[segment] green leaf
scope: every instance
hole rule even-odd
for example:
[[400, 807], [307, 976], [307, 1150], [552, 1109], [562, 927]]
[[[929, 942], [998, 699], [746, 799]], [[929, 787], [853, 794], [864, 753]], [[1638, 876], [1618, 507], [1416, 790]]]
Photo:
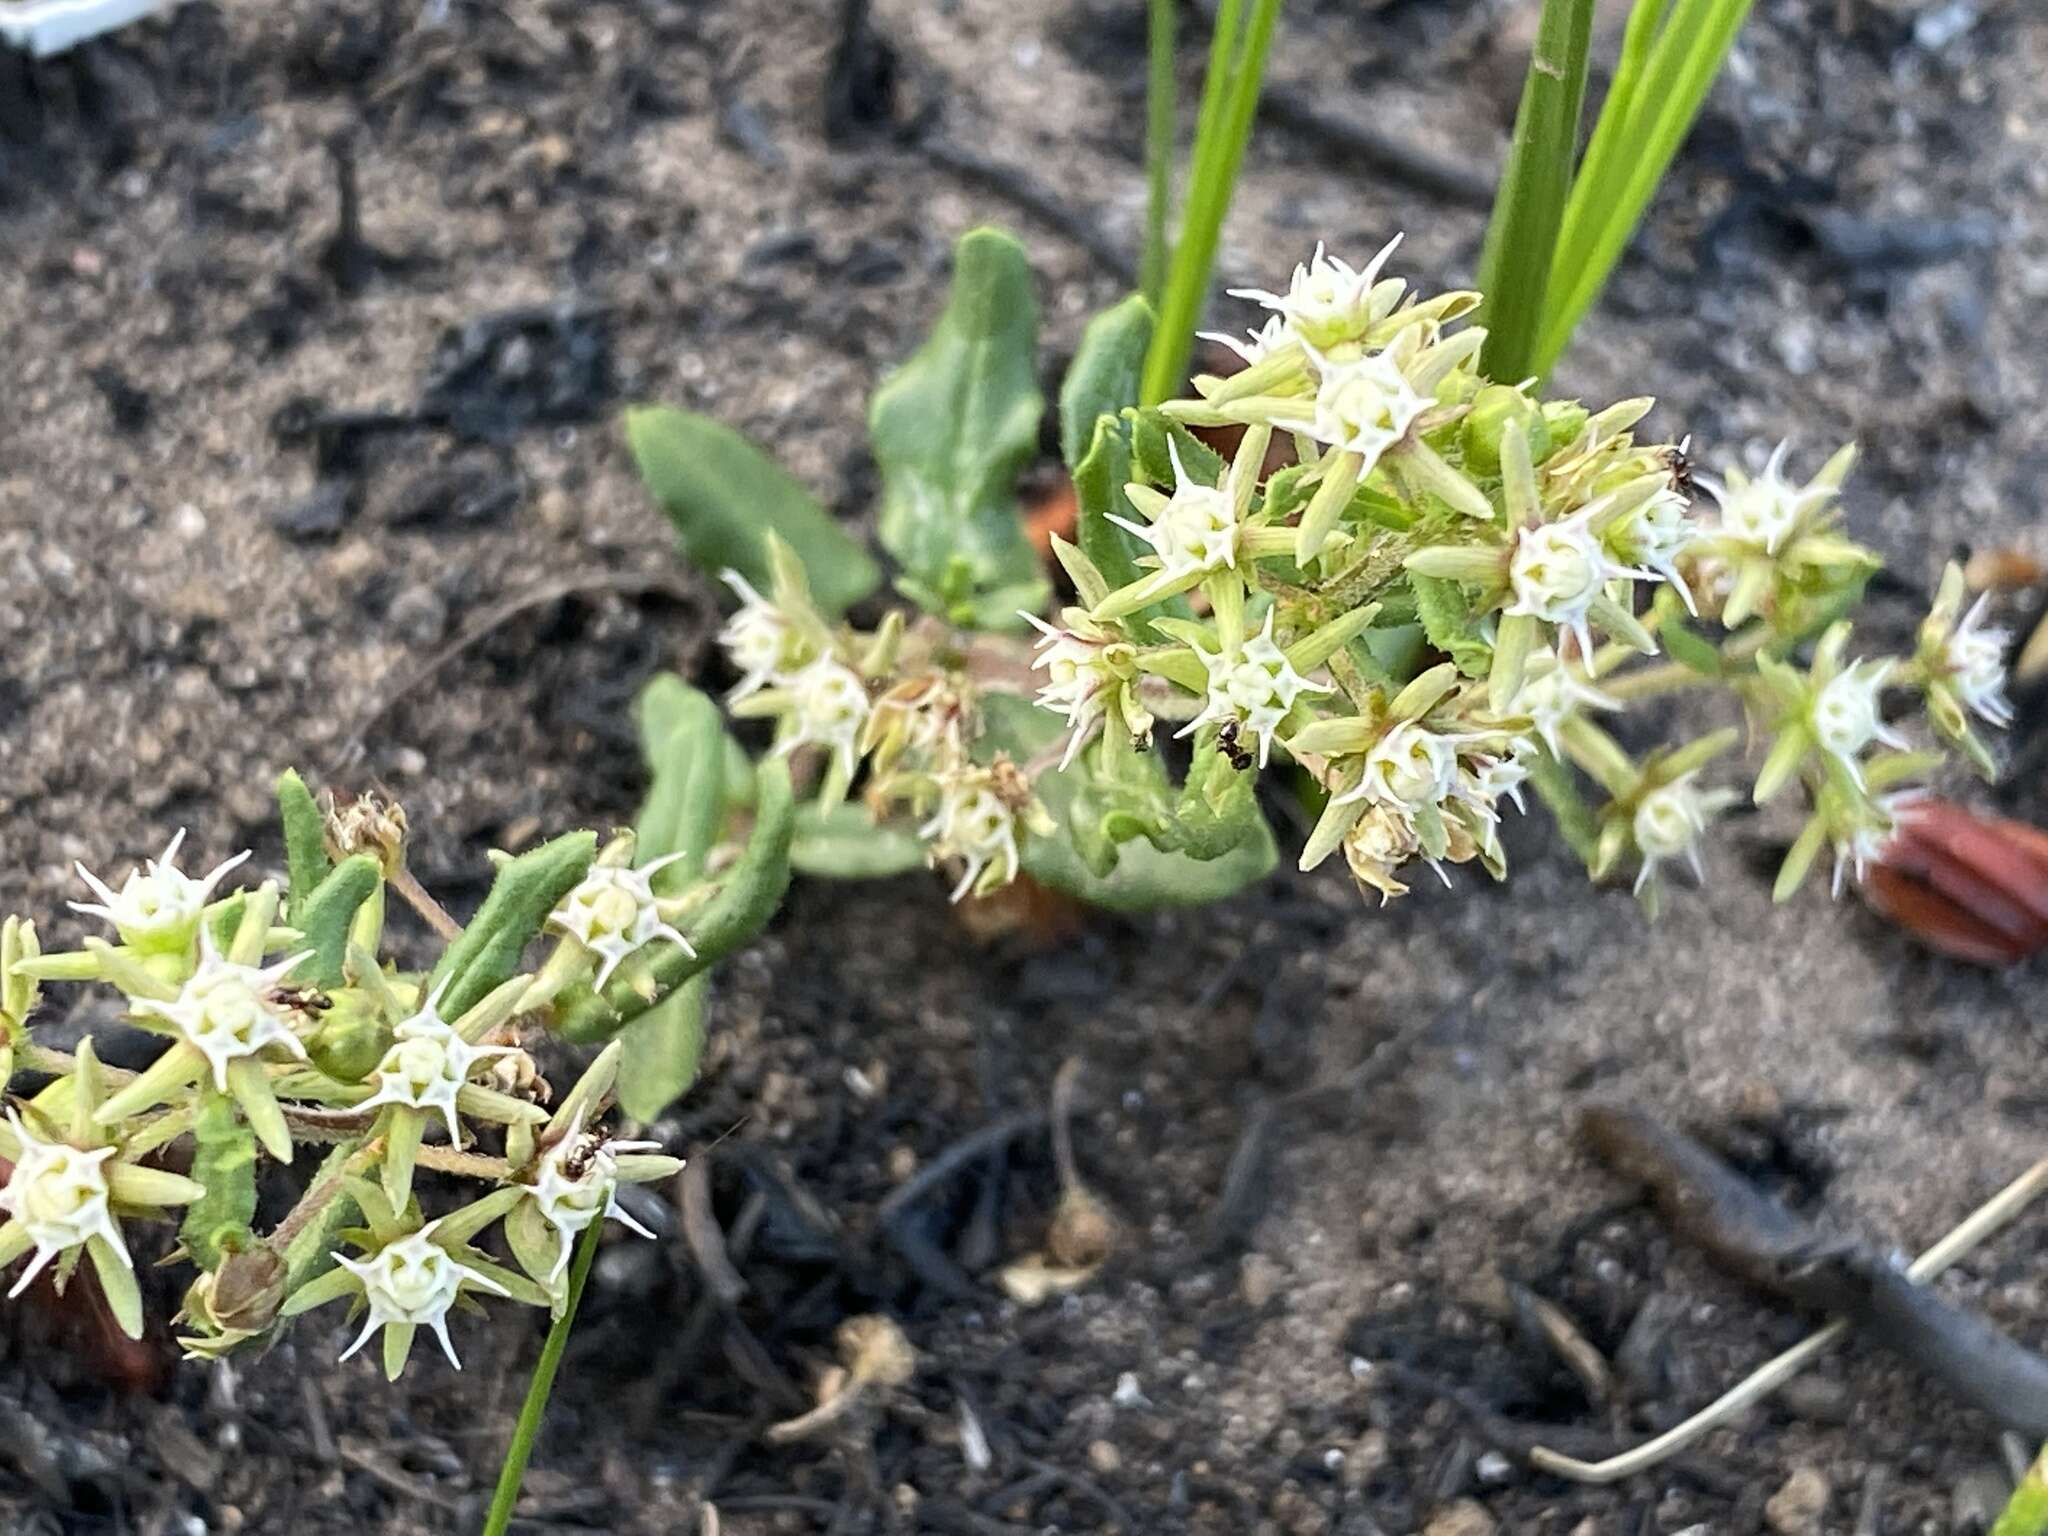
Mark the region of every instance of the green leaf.
[[305, 943], [312, 951], [311, 957], [290, 974], [292, 982], [328, 989], [343, 985], [343, 966], [351, 923], [359, 907], [375, 893], [382, 880], [382, 870], [377, 858], [358, 854], [341, 862], [301, 901], [294, 902], [293, 925], [303, 933]]
[[[1191, 845], [1229, 849], [1208, 860], [1153, 846], [1140, 826], [1172, 821], [1177, 807], [1190, 815], [1214, 787], [1202, 782], [1195, 791], [1198, 801], [1175, 797], [1155, 756], [1135, 756], [1130, 779], [1108, 784], [1090, 774], [1098, 754], [1090, 751], [1065, 772], [1047, 772], [1035, 782], [1038, 796], [1060, 827], [1054, 836], [1028, 838], [1023, 847], [1024, 870], [1043, 884], [1108, 910], [1132, 912], [1203, 904], [1228, 897], [1272, 872], [1278, 849], [1254, 805], [1244, 824], [1229, 803], [1200, 805], [1200, 813], [1216, 822], [1193, 830]], [[1063, 732], [1060, 720], [1021, 696], [992, 693], [983, 698], [985, 734], [977, 744], [978, 758], [1003, 750], [1020, 762], [1042, 753]], [[1118, 824], [1133, 838], [1118, 845], [1105, 823]], [[1133, 809], [1149, 799], [1149, 814]]]
[[636, 823], [636, 863], [642, 864], [677, 853], [685, 855], [658, 875], [665, 889], [675, 889], [698, 876], [726, 815], [726, 737], [718, 705], [671, 673], [651, 678], [635, 705], [643, 749], [650, 771], [650, 788]]
[[504, 864], [477, 914], [444, 954], [429, 978], [429, 991], [446, 981], [449, 985], [441, 1004], [441, 1015], [454, 1020], [515, 974], [527, 944], [539, 934], [549, 913], [586, 876], [596, 852], [596, 837], [588, 830], [562, 835]]
[[1221, 483], [1226, 469], [1223, 458], [1183, 427], [1157, 410], [1145, 409], [1135, 414], [1132, 431], [1132, 453], [1137, 472], [1132, 479], [1166, 489], [1170, 493], [1177, 481], [1167, 443], [1170, 437], [1183, 467], [1192, 481], [1212, 487]]
[[1464, 674], [1471, 677], [1486, 676], [1491, 667], [1491, 649], [1479, 636], [1459, 585], [1453, 581], [1425, 576], [1410, 570], [1406, 577], [1415, 600], [1417, 616], [1432, 646], [1449, 656]]
[[618, 1087], [620, 1105], [628, 1116], [643, 1123], [657, 1118], [696, 1081], [705, 1040], [708, 976], [699, 973], [622, 1030], [623, 1049]]
[[[715, 965], [758, 934], [775, 912], [788, 885], [795, 818], [794, 793], [785, 761], [771, 758], [757, 769], [755, 821], [741, 858], [724, 875], [718, 892], [686, 927], [695, 956], [667, 944], [650, 967], [653, 983], [663, 994]], [[635, 991], [632, 976], [615, 977], [601, 996], [585, 984], [566, 990], [556, 1002], [556, 1026], [571, 1040], [586, 1044], [611, 1038], [625, 1024], [647, 1012], [649, 1002]]]
[[1539, 335], [1546, 320], [1546, 294], [1572, 179], [1587, 71], [1594, 0], [1544, 0], [1509, 151], [1486, 234], [1478, 281], [1485, 298], [1481, 321], [1487, 328], [1480, 369], [1491, 378], [1514, 381], [1534, 374]]
[[778, 534], [802, 561], [814, 601], [830, 617], [875, 591], [882, 578], [876, 563], [821, 507], [804, 486], [735, 431], [711, 418], [662, 405], [629, 408], [625, 416], [626, 437], [643, 479], [676, 528], [687, 558], [713, 574], [731, 567], [764, 592], [770, 585], [766, 535]]
[[276, 785], [285, 845], [289, 883], [287, 917], [295, 923], [301, 904], [327, 876], [331, 866], [325, 847], [324, 819], [311, 792], [295, 770], [287, 769], [279, 778]]
[[1153, 311], [1142, 296], [1132, 295], [1090, 319], [1060, 389], [1059, 404], [1062, 455], [1070, 470], [1075, 472], [1095, 440], [1100, 417], [1115, 416], [1138, 404], [1144, 354], [1154, 327]]
[[1683, 620], [1675, 615], [1667, 615], [1657, 630], [1665, 648], [1672, 658], [1692, 670], [1710, 678], [1720, 678], [1724, 669], [1720, 652], [1712, 643], [1688, 627]]
[[191, 1177], [205, 1188], [205, 1194], [187, 1207], [180, 1230], [181, 1243], [204, 1270], [216, 1269], [227, 1251], [250, 1240], [250, 1225], [256, 1210], [256, 1143], [250, 1129], [237, 1113], [233, 1099], [208, 1087], [202, 1089], [192, 1133], [195, 1141]]
[[[1002, 588], [1038, 594], [1030, 603], [1004, 598], [1013, 607], [1041, 607], [1046, 590], [1038, 559], [1018, 514], [1015, 486], [1018, 473], [1035, 449], [1043, 403], [1036, 381], [1036, 314], [1031, 275], [1021, 245], [1003, 233], [984, 228], [965, 235], [957, 247], [952, 288], [946, 309], [925, 344], [877, 389], [869, 414], [870, 435], [884, 482], [879, 532], [884, 545], [905, 569], [913, 593], [943, 595], [950, 611], [960, 605], [961, 568], [973, 592]], [[1001, 616], [989, 606], [974, 609], [977, 620], [995, 628]]]
[[817, 805], [808, 803], [799, 808], [791, 851], [791, 867], [804, 874], [837, 879], [883, 879], [925, 867], [925, 844], [911, 832], [898, 827], [877, 825], [863, 807], [845, 802], [821, 813]]

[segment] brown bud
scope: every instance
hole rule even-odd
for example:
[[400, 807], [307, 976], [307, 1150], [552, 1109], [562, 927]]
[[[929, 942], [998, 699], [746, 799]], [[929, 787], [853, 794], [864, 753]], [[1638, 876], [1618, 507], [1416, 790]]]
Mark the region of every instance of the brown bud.
[[332, 858], [341, 859], [365, 853], [378, 859], [387, 878], [395, 877], [404, 867], [408, 821], [401, 804], [372, 790], [356, 797], [329, 791], [324, 797], [326, 845]]
[[1900, 810], [1895, 834], [1861, 881], [1861, 891], [1872, 907], [1939, 952], [1974, 964], [1995, 967], [2010, 965], [2048, 947], [2048, 832], [2022, 822], [1978, 815], [1943, 799], [1925, 799]]

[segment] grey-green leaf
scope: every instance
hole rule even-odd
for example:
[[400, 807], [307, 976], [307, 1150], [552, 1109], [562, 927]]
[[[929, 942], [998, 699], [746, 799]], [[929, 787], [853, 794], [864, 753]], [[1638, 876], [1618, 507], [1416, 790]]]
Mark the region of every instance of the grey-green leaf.
[[1059, 403], [1062, 454], [1070, 470], [1076, 472], [1096, 436], [1098, 419], [1105, 415], [1115, 416], [1139, 403], [1143, 361], [1154, 327], [1154, 313], [1143, 297], [1134, 294], [1089, 320], [1060, 390]]
[[662, 405], [628, 409], [625, 419], [626, 436], [643, 479], [676, 528], [686, 556], [711, 573], [733, 568], [764, 592], [770, 583], [765, 535], [776, 533], [794, 550], [804, 566], [814, 600], [830, 617], [872, 593], [882, 581], [877, 564], [830, 516], [804, 486], [734, 430], [710, 418]]
[[289, 882], [287, 913], [294, 921], [302, 903], [327, 876], [331, 865], [324, 845], [324, 819], [311, 792], [295, 770], [287, 769], [278, 779], [276, 787], [284, 838]]
[[193, 1128], [195, 1148], [190, 1176], [205, 1188], [204, 1195], [187, 1207], [180, 1230], [180, 1240], [203, 1269], [216, 1269], [227, 1248], [247, 1240], [256, 1205], [256, 1142], [250, 1129], [238, 1114], [233, 1098], [208, 1088], [202, 1092]]
[[383, 877], [380, 864], [374, 857], [358, 854], [339, 863], [303, 900], [294, 903], [293, 925], [301, 931], [312, 955], [290, 974], [292, 982], [326, 988], [338, 987], [344, 982], [343, 966], [351, 921], [362, 904], [375, 892]]
[[670, 890], [696, 877], [725, 817], [725, 733], [719, 709], [711, 699], [673, 674], [662, 674], [649, 681], [636, 704], [641, 737], [650, 772], [650, 788], [636, 823], [636, 861], [641, 864], [677, 853], [685, 855], [658, 876]]
[[540, 932], [549, 913], [587, 874], [596, 852], [596, 837], [589, 831], [562, 835], [506, 863], [499, 871], [479, 912], [443, 955], [429, 979], [432, 986], [449, 983], [440, 1007], [443, 1017], [455, 1019], [516, 973], [524, 949]]
[[628, 1116], [643, 1123], [655, 1119], [690, 1088], [698, 1074], [706, 1033], [707, 976], [699, 973], [622, 1031], [623, 1050], [618, 1081], [619, 1104]]
[[[1053, 837], [1030, 837], [1023, 848], [1024, 869], [1039, 882], [1098, 907], [1127, 912], [1204, 904], [1226, 898], [1271, 873], [1279, 856], [1269, 828], [1254, 812], [1241, 840], [1215, 858], [1199, 859], [1177, 852], [1163, 852], [1141, 837], [1116, 846], [1112, 861], [1083, 855], [1102, 839], [1089, 819], [1100, 814], [1086, 796], [1088, 761], [1085, 757], [1066, 771], [1042, 774], [1036, 783], [1037, 794], [1060, 827]], [[1060, 719], [1020, 696], [991, 693], [983, 699], [985, 726], [982, 750], [1003, 749], [1021, 762], [1039, 754], [1062, 734]], [[1147, 758], [1142, 772], [1157, 776], [1160, 797], [1171, 795], [1156, 759]]]
[[913, 833], [900, 827], [878, 826], [860, 805], [843, 803], [822, 814], [814, 803], [799, 809], [791, 855], [792, 868], [804, 874], [837, 879], [884, 879], [925, 866], [925, 845]]
[[[1021, 245], [1001, 232], [980, 228], [959, 241], [948, 305], [925, 344], [878, 388], [868, 414], [872, 444], [884, 480], [879, 532], [884, 545], [904, 568], [910, 593], [943, 595], [953, 610], [960, 608], [962, 567], [973, 590], [1021, 589], [1038, 600], [1003, 599], [1014, 607], [1038, 607], [1046, 589], [1037, 557], [1017, 512], [1016, 477], [1035, 448], [1044, 403], [1036, 382], [1036, 311], [1031, 276]], [[1002, 615], [970, 602], [967, 609], [991, 628]]]

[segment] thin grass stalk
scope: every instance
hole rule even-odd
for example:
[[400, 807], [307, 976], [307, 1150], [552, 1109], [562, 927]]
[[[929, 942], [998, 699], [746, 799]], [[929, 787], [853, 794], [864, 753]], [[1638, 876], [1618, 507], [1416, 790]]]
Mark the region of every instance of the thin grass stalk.
[[1176, 131], [1176, 84], [1175, 80], [1176, 0], [1148, 0], [1147, 159], [1147, 215], [1140, 278], [1141, 291], [1156, 313], [1160, 304], [1167, 273], [1169, 229], [1172, 211], [1172, 165]]
[[487, 1516], [483, 1536], [506, 1536], [577, 1310], [601, 1237], [603, 1220], [593, 1221], [582, 1234], [572, 1261], [564, 1307], [551, 1326], [529, 1384]]
[[1545, 0], [1518, 110], [1509, 154], [1497, 192], [1482, 254], [1479, 285], [1485, 297], [1483, 371], [1493, 378], [1512, 381], [1529, 377], [1546, 317], [1544, 307], [1571, 185], [1588, 66], [1593, 0]]
[[1243, 0], [1224, 0], [1216, 21], [1179, 236], [1175, 244], [1161, 302], [1160, 315], [1143, 370], [1141, 399], [1153, 405], [1176, 392], [1185, 378], [1196, 324], [1206, 301], [1217, 248], [1251, 130], [1282, 0], [1254, 0], [1249, 18], [1243, 18]]
[[1614, 147], [1595, 176], [1582, 173], [1566, 221], [1545, 304], [1545, 328], [1535, 355], [1535, 371], [1548, 372], [1602, 289], [1690, 128], [1749, 11], [1752, 0], [1678, 0], [1626, 95], [1627, 121], [1612, 131]]

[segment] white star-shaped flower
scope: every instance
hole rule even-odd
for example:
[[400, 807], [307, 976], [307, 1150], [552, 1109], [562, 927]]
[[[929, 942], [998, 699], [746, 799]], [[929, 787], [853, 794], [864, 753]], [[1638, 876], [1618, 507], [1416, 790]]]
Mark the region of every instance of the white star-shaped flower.
[[858, 763], [858, 736], [872, 708], [868, 693], [858, 674], [830, 657], [820, 657], [787, 680], [792, 695], [794, 731], [787, 735], [776, 751], [784, 756], [807, 744], [825, 747], [838, 759], [844, 772], [850, 777]]
[[1557, 735], [1564, 724], [1584, 709], [1614, 710], [1621, 707], [1621, 702], [1593, 686], [1573, 665], [1551, 652], [1551, 663], [1546, 670], [1531, 669], [1512, 706], [1514, 713], [1530, 717], [1535, 732], [1554, 757], [1563, 755]]
[[1791, 445], [1783, 441], [1772, 452], [1764, 470], [1754, 481], [1732, 468], [1725, 485], [1698, 474], [1693, 479], [1715, 497], [1720, 509], [1720, 533], [1765, 555], [1775, 555], [1797, 533], [1810, 514], [1830, 501], [1837, 492], [1834, 483], [1825, 482], [1796, 487], [1785, 476], [1782, 469]]
[[339, 1358], [344, 1361], [354, 1356], [384, 1326], [395, 1323], [429, 1327], [452, 1366], [462, 1369], [447, 1331], [447, 1314], [465, 1285], [503, 1296], [510, 1294], [498, 1281], [461, 1265], [451, 1254], [431, 1241], [434, 1223], [389, 1244], [364, 1260], [353, 1260], [339, 1253], [332, 1254], [337, 1263], [361, 1282], [369, 1311], [362, 1330]]
[[727, 620], [717, 637], [735, 668], [742, 673], [741, 681], [727, 693], [728, 702], [744, 698], [781, 677], [787, 664], [791, 627], [784, 615], [737, 571], [728, 569], [720, 577], [741, 599], [741, 607]]
[[1639, 894], [1662, 862], [1683, 858], [1697, 880], [1705, 880], [1700, 855], [1700, 842], [1711, 819], [1738, 797], [1730, 790], [1701, 792], [1693, 786], [1690, 773], [1645, 795], [1636, 810], [1631, 827], [1643, 862], [1633, 887]]
[[1173, 577], [1234, 566], [1239, 525], [1235, 506], [1228, 488], [1205, 486], [1189, 477], [1181, 460], [1176, 439], [1169, 435], [1168, 450], [1176, 484], [1170, 496], [1138, 483], [1125, 488], [1132, 503], [1150, 515], [1149, 523], [1138, 523], [1111, 513], [1110, 520], [1148, 543], [1155, 553], [1142, 559]]
[[216, 1089], [227, 1092], [229, 1065], [276, 1044], [301, 1061], [308, 1060], [306, 1049], [291, 1028], [287, 1013], [271, 999], [274, 991], [313, 951], [302, 951], [264, 967], [239, 964], [223, 958], [214, 947], [212, 935], [201, 928], [201, 962], [173, 1000], [130, 999], [132, 1013], [161, 1020], [206, 1058]]
[[478, 1047], [465, 1040], [437, 1011], [449, 984], [446, 980], [419, 1010], [394, 1027], [394, 1039], [373, 1073], [378, 1087], [359, 1107], [365, 1109], [385, 1103], [442, 1115], [452, 1145], [462, 1145], [456, 1098], [480, 1063], [517, 1052], [511, 1047]]
[[1989, 593], [1981, 595], [1946, 641], [1942, 658], [1955, 692], [1966, 707], [1994, 726], [2008, 727], [2014, 719], [2014, 708], [2005, 694], [2006, 676], [2004, 658], [2012, 637], [2009, 631], [1995, 627], [1981, 627], [1990, 599]]
[[966, 866], [949, 899], [962, 901], [991, 863], [1015, 873], [1019, 863], [1015, 811], [986, 782], [974, 777], [961, 777], [944, 785], [937, 813], [919, 829], [920, 835], [932, 843], [934, 858], [959, 858]]
[[1370, 800], [1405, 814], [1440, 802], [1457, 788], [1459, 767], [1456, 738], [1412, 722], [1395, 724], [1366, 755], [1364, 773], [1358, 785], [1336, 799], [1339, 804]]
[[1360, 456], [1359, 477], [1369, 475], [1385, 453], [1401, 442], [1432, 402], [1413, 387], [1403, 365], [1421, 339], [1424, 327], [1416, 326], [1402, 332], [1388, 348], [1353, 359], [1339, 360], [1308, 347], [1318, 375], [1316, 394], [1301, 414], [1276, 416], [1275, 424], [1283, 429], [1302, 432], [1315, 441]]
[[75, 864], [76, 872], [99, 899], [98, 903], [69, 903], [72, 911], [100, 917], [110, 921], [125, 944], [144, 951], [182, 950], [190, 941], [205, 906], [224, 877], [252, 856], [247, 850], [221, 862], [200, 879], [185, 874], [176, 867], [176, 859], [186, 833], [181, 828], [159, 859], [145, 861], [143, 867], [130, 873], [118, 892], [112, 890], [81, 863]]
[[1897, 729], [1883, 722], [1880, 706], [1881, 693], [1896, 663], [1890, 658], [1860, 662], [1837, 673], [1817, 693], [1811, 707], [1812, 729], [1821, 748], [1839, 761], [1860, 788], [1863, 781], [1859, 755], [1874, 742], [1902, 750], [1911, 744]]
[[639, 869], [596, 864], [549, 916], [545, 926], [570, 936], [602, 960], [594, 985], [601, 990], [618, 964], [648, 944], [660, 939], [672, 942], [693, 958], [696, 952], [685, 936], [661, 917], [651, 876], [686, 855], [679, 852], [651, 861]]
[[1515, 600], [1503, 610], [1509, 615], [1529, 615], [1569, 631], [1577, 638], [1582, 657], [1594, 654], [1587, 614], [1611, 579], [1651, 577], [1651, 572], [1624, 566], [1609, 556], [1592, 524], [1607, 509], [1596, 502], [1563, 519], [1520, 529], [1509, 563], [1509, 579]]
[[1326, 348], [1361, 337], [1381, 313], [1391, 309], [1401, 289], [1394, 288], [1379, 305], [1373, 302], [1373, 290], [1383, 266], [1402, 241], [1398, 233], [1361, 270], [1327, 254], [1319, 242], [1310, 261], [1296, 266], [1285, 295], [1257, 289], [1230, 290], [1232, 296], [1254, 301], [1275, 312], [1293, 331], [1312, 346]]
[[1679, 592], [1690, 614], [1698, 615], [1695, 600], [1678, 567], [1678, 559], [1704, 535], [1683, 497], [1669, 489], [1655, 493], [1633, 516], [1627, 526], [1626, 544], [1628, 558], [1665, 579]]
[[552, 1288], [569, 1262], [576, 1237], [601, 1216], [615, 1219], [637, 1234], [650, 1240], [656, 1235], [637, 1222], [617, 1201], [618, 1154], [659, 1150], [658, 1141], [614, 1141], [580, 1130], [580, 1118], [565, 1137], [542, 1156], [532, 1193], [541, 1215], [555, 1230], [560, 1239], [559, 1254], [545, 1282]]
[[1273, 638], [1275, 611], [1269, 607], [1261, 631], [1244, 642], [1235, 652], [1201, 653], [1201, 658], [1208, 672], [1208, 693], [1205, 708], [1176, 734], [1184, 738], [1212, 720], [1234, 719], [1259, 736], [1259, 766], [1266, 767], [1274, 734], [1301, 693], [1329, 693], [1331, 686], [1302, 678]]
[[1199, 332], [1198, 337], [1218, 344], [1232, 351], [1248, 366], [1256, 364], [1293, 343], [1295, 339], [1282, 315], [1272, 315], [1258, 330], [1249, 332], [1246, 340], [1241, 341], [1227, 333]]
[[1021, 611], [1019, 615], [1040, 632], [1031, 669], [1044, 669], [1048, 676], [1033, 700], [1038, 706], [1064, 715], [1071, 730], [1059, 767], [1063, 771], [1094, 732], [1095, 726], [1104, 718], [1115, 679], [1102, 662], [1108, 642], [1094, 640]]
[[54, 1259], [96, 1237], [103, 1238], [125, 1267], [133, 1265], [110, 1207], [109, 1187], [103, 1164], [115, 1156], [116, 1148], [80, 1149], [65, 1143], [44, 1141], [32, 1135], [12, 1109], [7, 1118], [22, 1148], [6, 1187], [0, 1189], [0, 1210], [16, 1222], [34, 1245], [34, 1256], [7, 1295], [17, 1298]]

